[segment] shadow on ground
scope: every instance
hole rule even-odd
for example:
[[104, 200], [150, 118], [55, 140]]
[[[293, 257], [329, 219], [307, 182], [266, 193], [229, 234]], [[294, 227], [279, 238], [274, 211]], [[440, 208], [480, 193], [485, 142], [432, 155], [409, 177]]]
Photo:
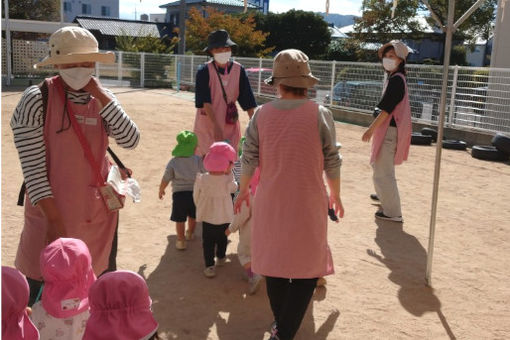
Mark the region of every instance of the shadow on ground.
[[375, 241], [379, 245], [382, 255], [377, 254], [375, 251], [368, 249], [367, 253], [378, 260], [390, 269], [389, 279], [396, 284], [400, 286], [398, 297], [401, 304], [408, 312], [415, 316], [420, 317], [427, 312], [435, 312], [443, 326], [447, 335], [451, 340], [456, 338], [441, 310], [441, 303], [431, 287], [426, 286], [425, 282], [427, 255], [426, 251], [417, 239], [403, 230], [403, 224], [389, 221], [376, 220], [377, 228]]

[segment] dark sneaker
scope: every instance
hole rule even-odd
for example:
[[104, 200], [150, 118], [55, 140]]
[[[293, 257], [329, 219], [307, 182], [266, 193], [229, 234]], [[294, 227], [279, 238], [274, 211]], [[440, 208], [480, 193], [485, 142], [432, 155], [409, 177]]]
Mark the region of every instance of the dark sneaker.
[[402, 216], [391, 217], [384, 215], [385, 214], [381, 211], [379, 211], [375, 213], [375, 218], [396, 222], [398, 222], [402, 223], [403, 221], [403, 220]]
[[379, 198], [377, 194], [370, 194], [370, 198], [375, 201], [379, 201]]

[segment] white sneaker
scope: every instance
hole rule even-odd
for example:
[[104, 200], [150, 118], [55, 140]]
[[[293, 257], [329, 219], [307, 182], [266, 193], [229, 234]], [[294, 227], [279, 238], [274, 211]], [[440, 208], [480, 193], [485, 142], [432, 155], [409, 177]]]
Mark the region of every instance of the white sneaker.
[[176, 249], [181, 250], [185, 250], [187, 248], [186, 241], [184, 240], [177, 240], [176, 243]]
[[185, 239], [188, 241], [190, 241], [194, 239], [194, 236], [193, 232], [192, 234], [190, 230], [186, 230], [185, 235]]
[[203, 272], [206, 277], [211, 278], [215, 277], [216, 275], [215, 271], [215, 267], [213, 266], [208, 266], [210, 267], [206, 267]]
[[260, 286], [261, 282], [263, 278], [262, 276], [258, 274], [254, 274], [252, 278], [249, 279], [249, 294], [252, 295], [256, 293]]
[[224, 266], [226, 262], [227, 261], [226, 256], [222, 258], [217, 258], [216, 261], [216, 266]]

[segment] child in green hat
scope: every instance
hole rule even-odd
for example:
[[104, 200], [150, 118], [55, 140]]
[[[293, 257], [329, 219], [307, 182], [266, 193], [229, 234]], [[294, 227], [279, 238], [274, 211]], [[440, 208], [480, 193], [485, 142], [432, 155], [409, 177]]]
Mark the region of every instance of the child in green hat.
[[[173, 157], [168, 163], [159, 188], [159, 198], [162, 199], [165, 194], [165, 189], [171, 181], [172, 183], [172, 211], [170, 220], [176, 222], [176, 231], [177, 235], [176, 248], [179, 250], [185, 250], [187, 246], [185, 242], [192, 239], [194, 235], [196, 208], [193, 199], [193, 189], [197, 173], [204, 173], [205, 171], [201, 157], [194, 154], [198, 143], [197, 137], [193, 132], [184, 130], [177, 135], [177, 144], [171, 153]], [[185, 233], [185, 223], [188, 219], [188, 228]]]

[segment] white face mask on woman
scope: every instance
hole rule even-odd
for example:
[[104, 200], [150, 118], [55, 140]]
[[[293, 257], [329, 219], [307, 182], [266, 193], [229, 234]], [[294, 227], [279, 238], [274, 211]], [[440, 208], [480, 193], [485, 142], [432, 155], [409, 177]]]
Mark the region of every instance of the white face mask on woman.
[[92, 68], [77, 67], [75, 68], [59, 69], [59, 73], [65, 83], [75, 90], [79, 90], [86, 86], [92, 77], [95, 70]]
[[214, 59], [218, 64], [222, 65], [226, 64], [229, 60], [231, 56], [231, 51], [227, 51], [227, 52], [216, 53], [213, 55]]
[[386, 71], [390, 72], [395, 71], [399, 64], [396, 60], [389, 58], [383, 58], [382, 62], [383, 66]]

